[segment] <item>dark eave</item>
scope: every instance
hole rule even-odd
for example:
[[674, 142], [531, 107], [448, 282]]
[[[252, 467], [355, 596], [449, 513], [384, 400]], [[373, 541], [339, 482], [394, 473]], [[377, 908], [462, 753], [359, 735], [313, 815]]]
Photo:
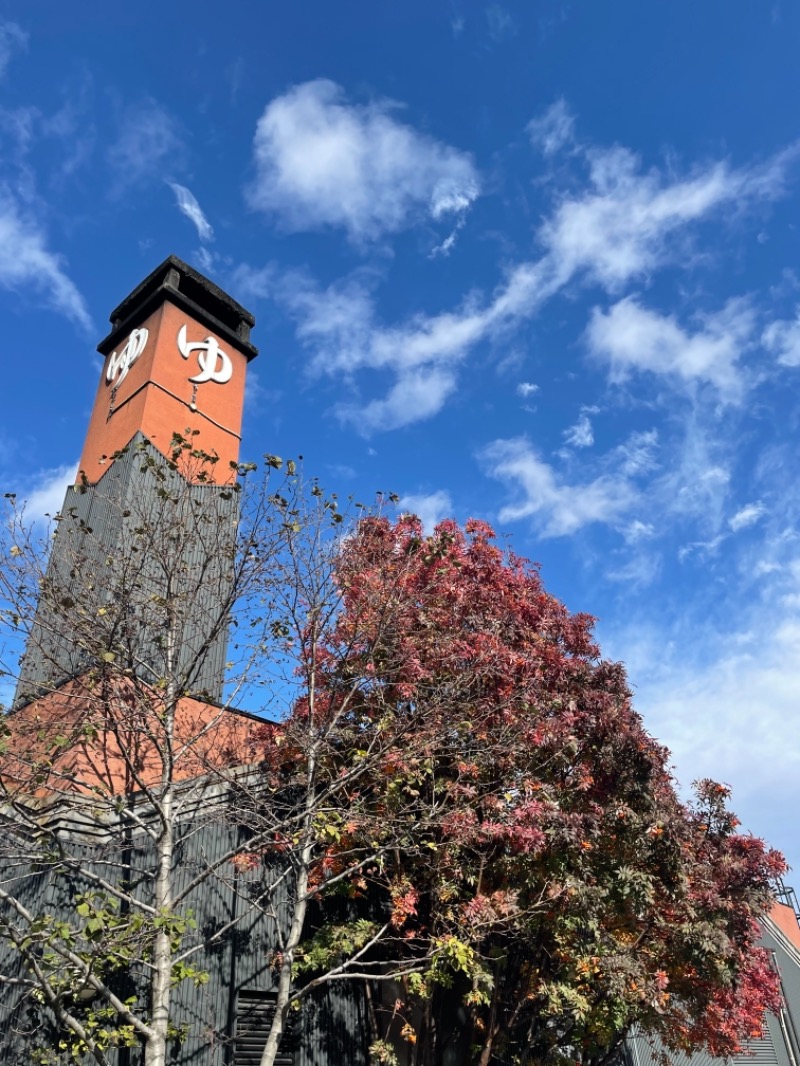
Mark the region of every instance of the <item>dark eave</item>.
[[98, 344], [98, 351], [107, 356], [145, 319], [167, 300], [180, 307], [238, 349], [250, 360], [258, 354], [258, 350], [250, 341], [250, 331], [255, 323], [254, 316], [209, 279], [172, 254], [162, 263], [115, 308], [110, 317], [112, 331]]

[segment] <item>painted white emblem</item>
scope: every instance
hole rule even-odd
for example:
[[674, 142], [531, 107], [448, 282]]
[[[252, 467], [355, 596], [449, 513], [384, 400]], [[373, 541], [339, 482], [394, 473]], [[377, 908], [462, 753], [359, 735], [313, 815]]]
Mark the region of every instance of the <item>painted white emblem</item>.
[[201, 342], [188, 342], [186, 335], [186, 324], [178, 332], [177, 344], [183, 358], [188, 359], [192, 351], [197, 351], [200, 373], [188, 379], [192, 382], [201, 383], [212, 381], [223, 384], [231, 379], [233, 367], [230, 358], [220, 347], [216, 339], [210, 336]]
[[106, 373], [106, 379], [109, 383], [116, 380], [115, 387], [119, 385], [125, 378], [130, 368], [136, 361], [145, 349], [150, 332], [145, 328], [132, 330], [125, 345], [119, 352], [113, 352], [110, 357]]

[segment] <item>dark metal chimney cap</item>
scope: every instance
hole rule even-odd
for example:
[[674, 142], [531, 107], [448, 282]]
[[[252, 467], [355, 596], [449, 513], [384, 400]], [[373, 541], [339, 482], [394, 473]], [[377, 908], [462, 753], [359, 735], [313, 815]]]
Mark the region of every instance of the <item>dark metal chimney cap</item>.
[[170, 255], [121, 302], [109, 316], [113, 331], [98, 344], [98, 351], [107, 356], [134, 329], [167, 299], [181, 307], [198, 320], [239, 349], [250, 360], [258, 354], [258, 349], [250, 343], [250, 331], [255, 323], [255, 317], [214, 283], [176, 256]]

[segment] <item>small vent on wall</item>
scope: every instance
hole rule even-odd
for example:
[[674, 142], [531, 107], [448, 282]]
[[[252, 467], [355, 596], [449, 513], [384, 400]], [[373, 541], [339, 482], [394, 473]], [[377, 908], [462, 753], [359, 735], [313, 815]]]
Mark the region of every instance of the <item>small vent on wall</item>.
[[778, 1066], [779, 1060], [769, 1029], [766, 1025], [762, 1036], [748, 1040], [746, 1046], [747, 1060], [743, 1056], [736, 1059], [737, 1064], [744, 1061], [753, 1066]]
[[[266, 1043], [276, 1007], [276, 994], [254, 991], [240, 991], [238, 995], [235, 1045], [233, 1066], [259, 1066], [263, 1049]], [[279, 1052], [275, 1061], [275, 1066], [294, 1066], [295, 1061], [294, 1048], [294, 1036], [291, 1023], [294, 1017], [290, 1012], [290, 1023], [283, 1035]]]

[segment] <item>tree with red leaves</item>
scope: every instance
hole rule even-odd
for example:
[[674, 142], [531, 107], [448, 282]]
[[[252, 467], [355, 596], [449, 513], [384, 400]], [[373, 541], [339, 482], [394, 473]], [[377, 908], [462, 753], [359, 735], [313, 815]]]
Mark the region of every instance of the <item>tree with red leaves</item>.
[[678, 799], [664, 749], [649, 736], [634, 710], [622, 665], [601, 660], [588, 615], [574, 615], [544, 590], [537, 568], [499, 547], [486, 524], [444, 522], [426, 537], [417, 518], [365, 518], [338, 552], [334, 577], [340, 601], [329, 628], [315, 630], [301, 657], [310, 684], [288, 720], [273, 732], [267, 753], [274, 781], [299, 782], [307, 803], [306, 822], [293, 841], [305, 843], [300, 899], [316, 898], [319, 914], [311, 932], [305, 908], [283, 966], [282, 1009], [322, 981], [362, 981], [371, 1007], [374, 1062], [437, 1066], [446, 1059], [481, 1066], [575, 1061], [596, 1066], [610, 1060], [633, 1026], [671, 1049], [706, 1049], [717, 1056], [733, 1054], [779, 1004], [778, 984], [758, 943], [758, 920], [770, 907], [772, 882], [785, 869], [781, 855], [737, 831], [725, 786], [701, 782], [693, 806]]

